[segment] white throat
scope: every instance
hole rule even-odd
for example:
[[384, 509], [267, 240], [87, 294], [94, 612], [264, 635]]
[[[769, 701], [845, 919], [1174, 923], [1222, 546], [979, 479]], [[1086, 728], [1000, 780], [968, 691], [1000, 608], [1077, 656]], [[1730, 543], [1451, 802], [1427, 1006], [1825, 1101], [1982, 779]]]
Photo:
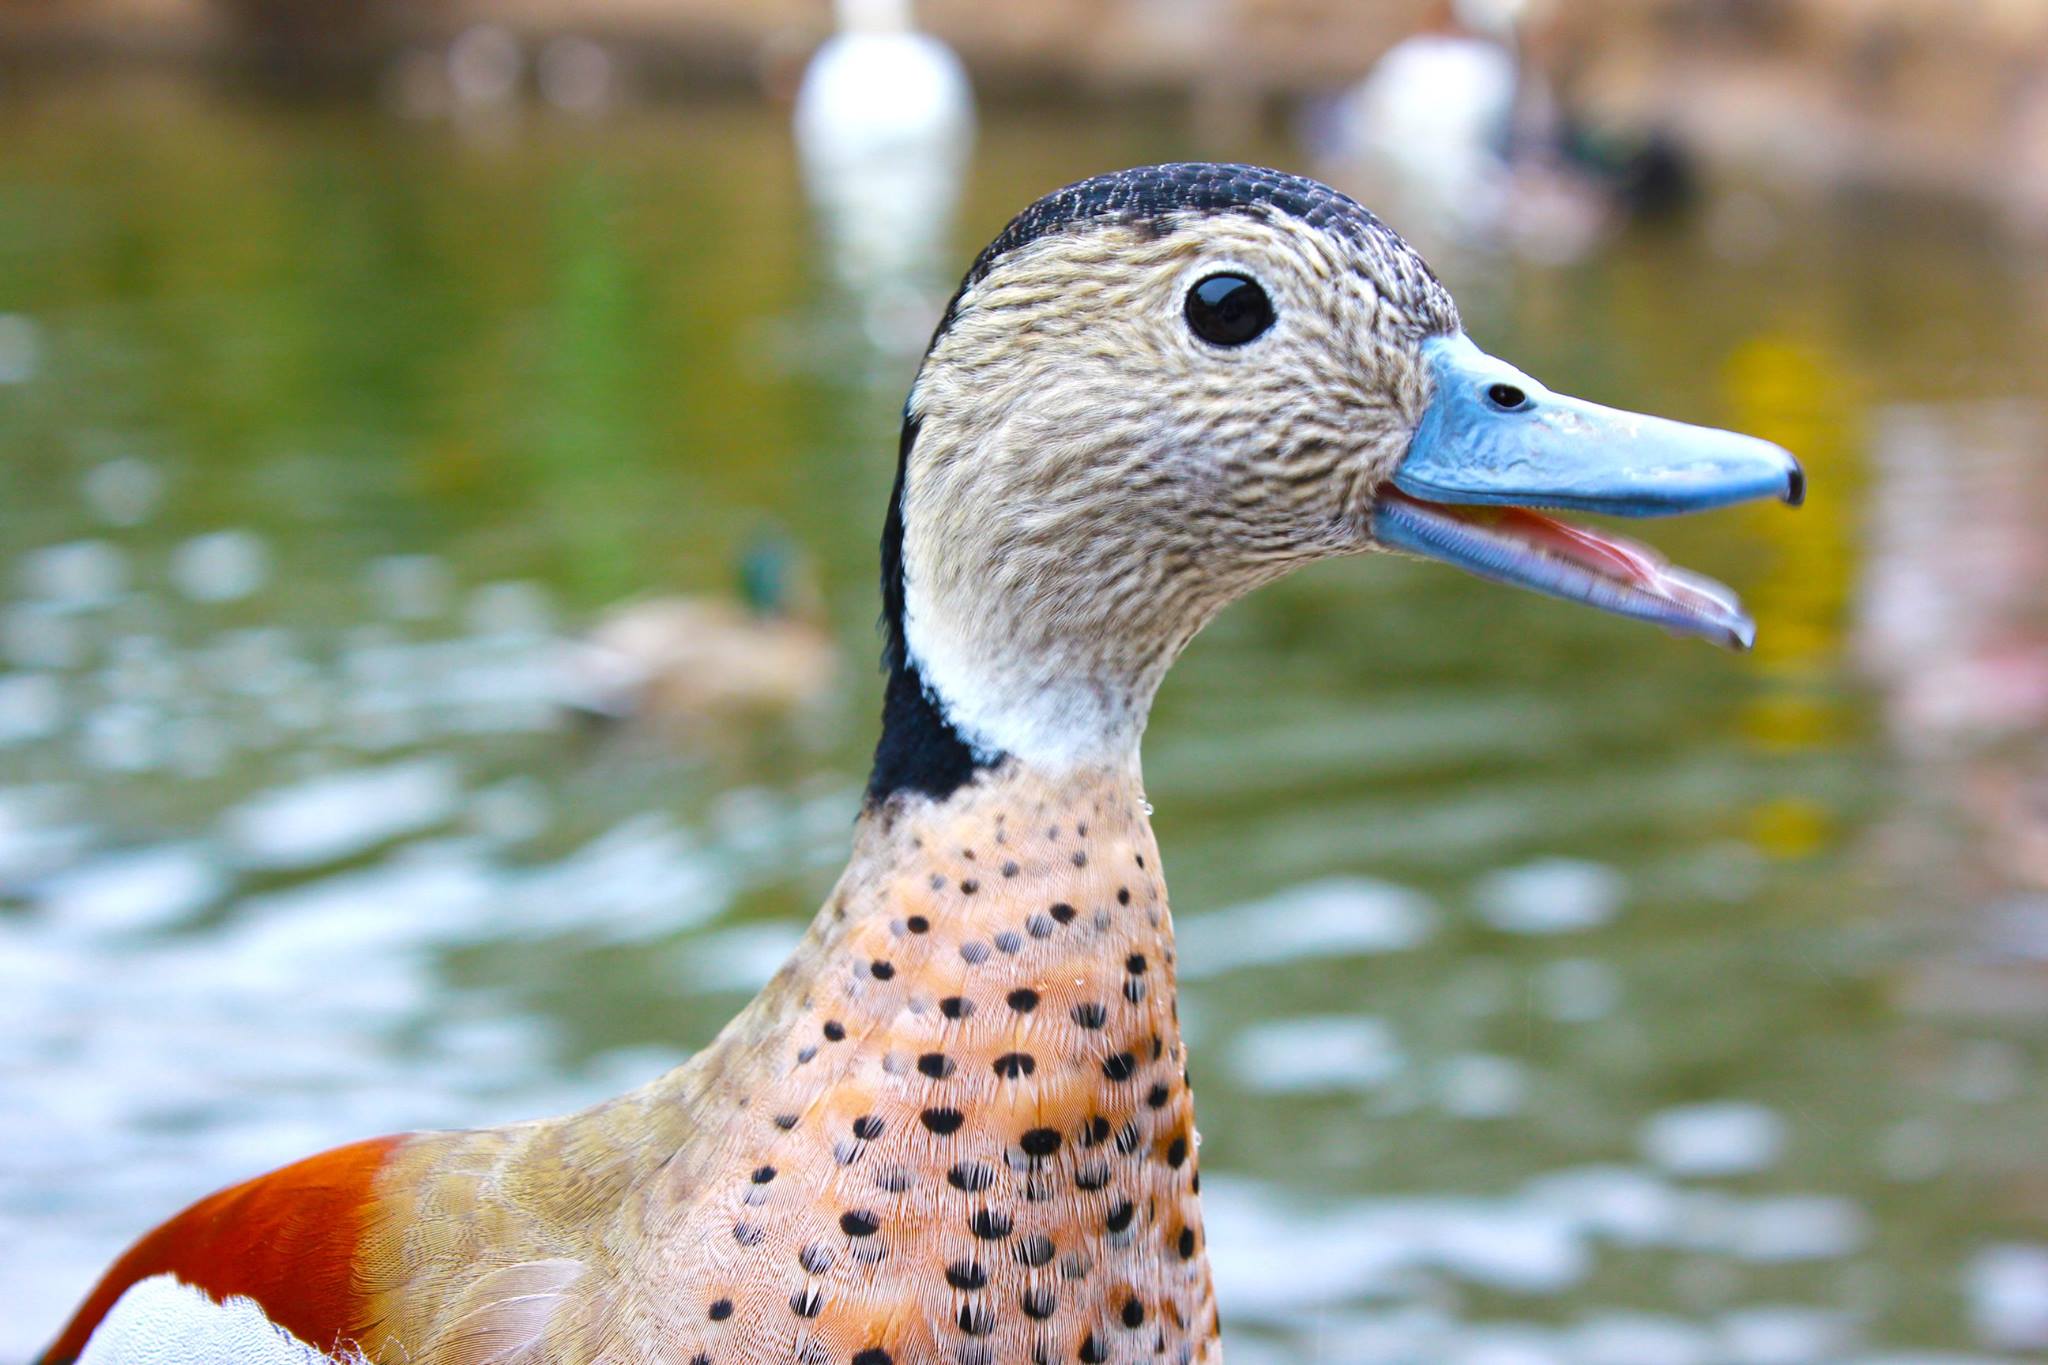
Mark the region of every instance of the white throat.
[[1081, 650], [1018, 637], [1015, 627], [988, 618], [957, 620], [912, 578], [906, 584], [905, 636], [908, 650], [930, 698], [979, 760], [991, 761], [1006, 754], [1043, 773], [1054, 774], [1089, 768], [1134, 772], [1151, 699], [1166, 666], [1128, 670]]

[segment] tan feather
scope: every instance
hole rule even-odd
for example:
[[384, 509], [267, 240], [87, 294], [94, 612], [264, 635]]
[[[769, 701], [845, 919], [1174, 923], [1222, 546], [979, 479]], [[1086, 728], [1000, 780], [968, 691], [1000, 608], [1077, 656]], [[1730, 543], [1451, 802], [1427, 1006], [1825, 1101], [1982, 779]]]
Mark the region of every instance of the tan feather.
[[542, 1343], [557, 1313], [571, 1301], [570, 1289], [584, 1277], [586, 1266], [577, 1260], [556, 1259], [514, 1264], [482, 1276], [460, 1298], [456, 1316], [430, 1340], [424, 1356], [453, 1365], [507, 1365]]

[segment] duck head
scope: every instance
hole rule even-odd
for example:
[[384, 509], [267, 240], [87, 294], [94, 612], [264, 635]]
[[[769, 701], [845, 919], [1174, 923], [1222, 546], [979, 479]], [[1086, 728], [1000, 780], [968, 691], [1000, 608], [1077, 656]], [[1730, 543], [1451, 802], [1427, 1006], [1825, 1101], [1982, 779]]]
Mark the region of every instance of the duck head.
[[1384, 549], [1436, 559], [1482, 576], [1744, 649], [1754, 632], [1732, 594], [1628, 541], [1546, 516], [1541, 508], [1641, 517], [1703, 510], [1763, 496], [1798, 503], [1803, 476], [1788, 452], [1758, 439], [1616, 410], [1553, 393], [1466, 337], [1454, 301], [1419, 255], [1363, 207], [1317, 182], [1254, 167], [1183, 163], [1117, 172], [1060, 189], [1026, 210], [977, 258], [939, 326], [907, 402], [901, 461], [883, 546], [890, 681], [871, 799], [911, 790], [939, 796], [1005, 758], [1048, 768], [1133, 765], [1150, 702], [1171, 660], [1221, 607], [1312, 560]]

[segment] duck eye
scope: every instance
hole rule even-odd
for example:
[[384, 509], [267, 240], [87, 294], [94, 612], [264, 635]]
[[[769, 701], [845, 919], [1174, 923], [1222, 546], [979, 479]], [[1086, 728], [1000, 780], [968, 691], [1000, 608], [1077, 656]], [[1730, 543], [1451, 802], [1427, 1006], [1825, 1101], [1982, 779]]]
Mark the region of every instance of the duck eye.
[[1528, 400], [1524, 391], [1518, 387], [1504, 383], [1497, 383], [1490, 386], [1486, 392], [1487, 399], [1499, 409], [1510, 411], [1518, 409], [1527, 404]]
[[1217, 346], [1236, 347], [1252, 340], [1272, 326], [1275, 315], [1267, 294], [1257, 282], [1240, 274], [1220, 273], [1203, 278], [1188, 291], [1185, 313], [1188, 324], [1198, 337]]

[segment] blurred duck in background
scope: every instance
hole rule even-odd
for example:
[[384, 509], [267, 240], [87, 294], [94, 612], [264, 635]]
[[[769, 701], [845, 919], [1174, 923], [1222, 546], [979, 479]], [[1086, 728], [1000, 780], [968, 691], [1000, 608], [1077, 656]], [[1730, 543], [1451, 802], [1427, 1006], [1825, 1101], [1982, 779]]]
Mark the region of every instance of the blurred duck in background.
[[733, 727], [789, 721], [819, 710], [833, 693], [838, 671], [837, 646], [823, 624], [820, 596], [807, 561], [790, 541], [775, 535], [760, 535], [748, 546], [739, 564], [740, 597], [670, 596], [644, 599], [617, 606], [568, 651], [561, 700], [572, 713], [599, 723], [646, 729], [686, 743], [709, 742]]
[[818, 49], [804, 74], [795, 102], [794, 130], [804, 181], [837, 284], [856, 305], [867, 341], [885, 352], [916, 352], [936, 319], [952, 226], [975, 127], [972, 91], [963, 66], [943, 41], [915, 29], [909, 0], [837, 0], [839, 31]]
[[1692, 177], [1676, 143], [1656, 132], [1626, 134], [1593, 128], [1562, 105], [1550, 75], [1569, 55], [1556, 52], [1554, 30], [1527, 0], [1441, 0], [1419, 31], [1388, 49], [1368, 74], [1313, 121], [1309, 141], [1334, 178], [1359, 185], [1385, 204], [1403, 226], [1442, 245], [1504, 249], [1537, 259], [1563, 262], [1580, 258], [1626, 220], [1666, 215], [1688, 201]]

